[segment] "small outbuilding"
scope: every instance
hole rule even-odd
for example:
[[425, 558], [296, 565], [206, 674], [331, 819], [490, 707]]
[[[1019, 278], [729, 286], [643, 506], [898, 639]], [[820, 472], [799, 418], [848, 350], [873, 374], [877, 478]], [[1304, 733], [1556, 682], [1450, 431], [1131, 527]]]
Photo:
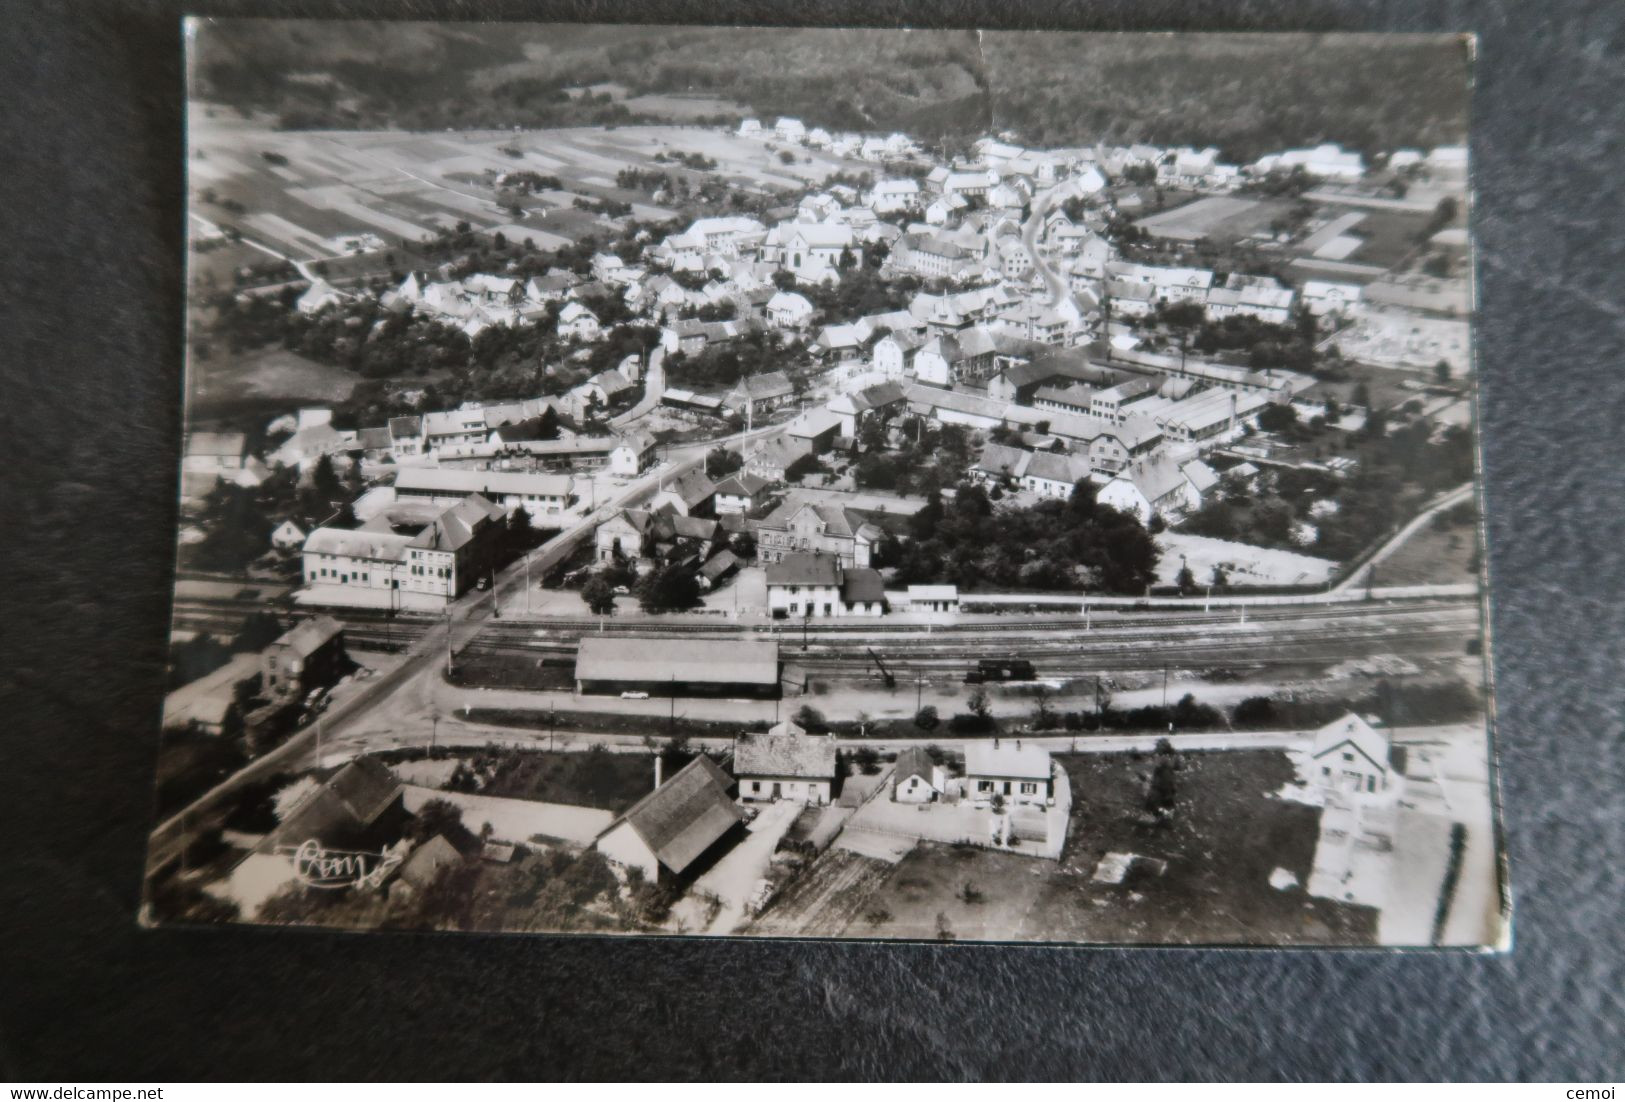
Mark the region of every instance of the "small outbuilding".
[[894, 771], [893, 801], [903, 803], [924, 803], [939, 798], [945, 790], [946, 776], [943, 767], [934, 762], [925, 747], [908, 747], [899, 753]]

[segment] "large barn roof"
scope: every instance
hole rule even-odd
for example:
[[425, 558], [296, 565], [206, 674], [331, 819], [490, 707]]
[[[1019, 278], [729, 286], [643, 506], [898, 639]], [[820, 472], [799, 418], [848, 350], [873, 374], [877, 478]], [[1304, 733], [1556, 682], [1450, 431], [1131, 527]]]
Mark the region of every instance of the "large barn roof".
[[775, 685], [779, 680], [777, 643], [771, 640], [716, 640], [687, 637], [672, 639], [613, 638], [600, 636], [582, 638], [578, 651], [575, 677], [585, 681], [674, 682]]
[[731, 779], [709, 758], [701, 755], [629, 809], [605, 833], [623, 823], [629, 824], [661, 864], [674, 873], [680, 873], [742, 818], [743, 814], [727, 794]]

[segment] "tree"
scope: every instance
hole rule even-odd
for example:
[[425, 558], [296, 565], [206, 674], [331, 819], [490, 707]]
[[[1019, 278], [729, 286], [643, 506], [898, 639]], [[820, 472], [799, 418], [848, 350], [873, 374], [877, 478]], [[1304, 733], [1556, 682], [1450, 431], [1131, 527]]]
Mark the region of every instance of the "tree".
[[1149, 783], [1146, 800], [1146, 809], [1164, 821], [1171, 819], [1177, 798], [1176, 774], [1178, 766], [1174, 760], [1165, 756], [1159, 756]]
[[1272, 432], [1286, 432], [1295, 427], [1298, 421], [1296, 409], [1289, 403], [1271, 403], [1258, 413], [1258, 424], [1261, 430]]
[[673, 564], [660, 568], [646, 577], [638, 587], [640, 606], [645, 612], [655, 613], [684, 611], [700, 604], [700, 587], [694, 573], [685, 566]]
[[256, 652], [261, 651], [274, 642], [284, 633], [280, 622], [275, 615], [264, 611], [257, 611], [246, 618], [242, 626], [232, 640], [231, 647], [232, 652]]
[[532, 530], [532, 519], [526, 507], [520, 505], [508, 519], [508, 529], [511, 534], [522, 539], [528, 536]]
[[325, 454], [320, 456], [312, 470], [311, 484], [323, 501], [333, 501], [341, 496], [342, 487], [330, 456]]
[[967, 705], [972, 715], [985, 722], [990, 721], [992, 713], [991, 704], [985, 690], [977, 689], [970, 696], [967, 701]]
[[828, 729], [825, 718], [821, 712], [809, 704], [803, 704], [791, 717], [794, 723], [809, 732], [820, 733]]
[[940, 722], [938, 711], [935, 706], [925, 705], [919, 709], [914, 718], [914, 725], [923, 730], [930, 731], [936, 729]]
[[1051, 706], [1049, 693], [1045, 688], [1039, 688], [1035, 695], [1035, 704], [1033, 720], [1033, 726], [1035, 730], [1050, 730], [1057, 726], [1057, 714]]
[[595, 574], [584, 585], [581, 591], [582, 599], [594, 615], [609, 615], [615, 613], [615, 594], [612, 586], [602, 577]]
[[1435, 365], [1434, 372], [1436, 381], [1441, 384], [1449, 383], [1451, 377], [1451, 368], [1449, 363], [1445, 360], [1441, 360]]
[[1222, 589], [1228, 585], [1228, 578], [1221, 565], [1215, 563], [1210, 578], [1210, 584], [1212, 588], [1217, 590]]
[[1194, 575], [1188, 565], [1182, 564], [1176, 579], [1176, 583], [1181, 594], [1187, 595], [1195, 591], [1196, 585]]

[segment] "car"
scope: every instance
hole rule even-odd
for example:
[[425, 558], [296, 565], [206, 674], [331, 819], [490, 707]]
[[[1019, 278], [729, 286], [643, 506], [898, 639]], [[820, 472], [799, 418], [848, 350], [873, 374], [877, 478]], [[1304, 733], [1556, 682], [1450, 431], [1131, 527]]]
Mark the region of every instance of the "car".
[[619, 596], [625, 596], [630, 595], [630, 589], [626, 586], [622, 585], [614, 587], [613, 593]]
[[488, 589], [490, 585], [490, 581], [488, 577], [482, 576], [476, 580], [475, 587], [477, 591], [484, 591]]
[[644, 691], [625, 691], [620, 694], [621, 699], [632, 700], [644, 700], [649, 699], [649, 693]]

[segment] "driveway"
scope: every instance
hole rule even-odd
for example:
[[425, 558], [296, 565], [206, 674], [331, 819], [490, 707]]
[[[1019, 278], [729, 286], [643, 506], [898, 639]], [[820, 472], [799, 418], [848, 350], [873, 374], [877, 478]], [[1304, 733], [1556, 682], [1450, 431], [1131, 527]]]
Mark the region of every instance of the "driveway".
[[689, 893], [673, 910], [674, 917], [685, 918], [693, 929], [697, 917], [702, 911], [697, 895], [703, 892], [713, 893], [723, 902], [715, 918], [701, 933], [723, 935], [733, 932], [746, 918], [745, 903], [758, 882], [766, 875], [772, 856], [780, 840], [803, 809], [803, 803], [781, 801], [765, 806], [761, 813], [747, 828], [750, 833], [744, 840], [697, 880]]

